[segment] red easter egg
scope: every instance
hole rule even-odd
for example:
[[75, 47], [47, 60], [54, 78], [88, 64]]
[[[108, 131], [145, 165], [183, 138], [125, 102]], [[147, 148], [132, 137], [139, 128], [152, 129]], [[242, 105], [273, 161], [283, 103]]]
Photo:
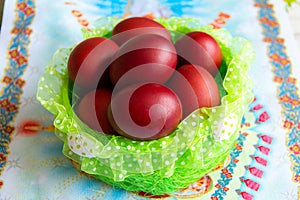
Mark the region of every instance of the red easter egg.
[[111, 39], [117, 43], [120, 47], [122, 45], [130, 39], [136, 36], [144, 34], [156, 34], [166, 38], [167, 39], [171, 41], [172, 41], [171, 35], [170, 34], [167, 29], [166, 29], [159, 23], [151, 19], [144, 17], [131, 17], [133, 18], [128, 18], [118, 23], [114, 28], [112, 32], [112, 37]]
[[146, 83], [148, 84], [136, 85], [132, 85], [123, 89], [113, 96], [111, 104], [108, 110], [108, 119], [114, 129], [121, 135], [136, 140], [154, 140], [168, 135], [176, 128], [182, 117], [182, 109], [180, 100], [172, 90], [160, 84], [154, 83]]
[[115, 133], [109, 122], [107, 116], [107, 110], [109, 105], [111, 101], [111, 97], [112, 93], [111, 90], [102, 88], [102, 89], [93, 90], [84, 96], [79, 103], [77, 110], [77, 114], [80, 119], [91, 128], [97, 131], [106, 133], [107, 134], [111, 134]]
[[220, 47], [215, 39], [210, 35], [206, 33], [202, 32], [194, 31], [196, 32], [191, 32], [184, 35], [176, 41], [175, 45], [179, 58], [179, 63], [178, 61], [179, 66], [187, 64], [193, 64], [201, 66], [210, 72], [214, 77], [218, 73], [222, 62], [222, 53]]
[[93, 37], [95, 38], [90, 38], [83, 41], [76, 46], [71, 53], [68, 60], [68, 69], [69, 77], [72, 81], [76, 85], [84, 90], [91, 90], [95, 89], [99, 86], [97, 85], [104, 86], [102, 87], [111, 85], [109, 77], [108, 68], [112, 58], [118, 49], [118, 45], [112, 41], [108, 39], [99, 37]]
[[178, 68], [177, 71], [180, 73], [175, 73], [171, 80], [168, 82], [168, 86], [177, 94], [181, 101], [183, 110], [183, 118], [187, 117], [190, 113], [201, 107], [209, 107], [218, 106], [220, 103], [220, 95], [217, 84], [212, 75], [205, 69], [196, 65], [192, 65], [188, 64], [190, 65], [185, 65]]
[[154, 82], [159, 83], [163, 83], [167, 81], [172, 75], [176, 67], [177, 61], [177, 57], [176, 50], [172, 42], [161, 36], [153, 34], [146, 34], [144, 35], [136, 36], [120, 47], [114, 58], [114, 60], [110, 66], [109, 72], [110, 74], [110, 78], [113, 84], [116, 84], [123, 75], [125, 75], [120, 85], [124, 86], [137, 83]]

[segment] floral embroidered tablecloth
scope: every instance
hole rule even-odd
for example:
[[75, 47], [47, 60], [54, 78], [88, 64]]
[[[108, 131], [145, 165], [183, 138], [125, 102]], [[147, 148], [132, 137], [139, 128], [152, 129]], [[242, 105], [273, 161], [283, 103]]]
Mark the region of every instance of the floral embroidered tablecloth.
[[242, 130], [237, 144], [224, 164], [187, 188], [172, 194], [161, 196], [161, 198], [174, 199], [188, 198], [199, 199], [252, 199], [295, 200], [300, 198], [300, 95], [299, 89], [300, 67], [299, 52], [296, 48], [286, 13], [285, 6], [282, 1], [270, 0], [227, 1], [197, 0], [118, 0], [114, 1], [102, 0], [95, 1], [91, 0], [82, 1], [76, 0], [64, 1], [26, 0], [5, 1], [4, 13], [0, 41], [0, 188], [0, 199], [141, 199], [150, 198], [143, 193], [136, 194], [115, 188], [90, 178], [76, 171], [71, 164], [61, 153], [62, 143], [54, 134], [52, 123], [53, 117], [35, 100], [38, 79], [43, 72], [46, 64], [58, 48], [67, 47], [82, 40], [81, 28], [90, 29], [93, 21], [104, 16], [114, 16], [118, 17], [137, 16], [169, 17], [174, 16], [199, 18], [203, 25], [210, 24], [216, 28], [227, 28], [233, 35], [245, 37], [252, 42], [256, 52], [256, 58], [251, 68], [250, 75], [255, 84], [253, 91], [256, 97], [242, 123]]

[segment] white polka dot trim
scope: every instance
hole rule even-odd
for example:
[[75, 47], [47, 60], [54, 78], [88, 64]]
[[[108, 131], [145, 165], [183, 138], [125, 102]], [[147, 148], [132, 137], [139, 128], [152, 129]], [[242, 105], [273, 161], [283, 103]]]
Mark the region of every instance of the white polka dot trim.
[[214, 124], [213, 126], [214, 134], [214, 138], [217, 142], [218, 141], [228, 140], [233, 133], [235, 133], [236, 130], [239, 125], [237, 115], [231, 113], [222, 120], [216, 125]]
[[82, 135], [73, 133], [69, 133], [68, 138], [68, 145], [69, 147], [75, 154], [86, 157], [91, 158], [95, 157], [95, 156], [91, 150], [90, 148], [96, 146], [96, 144], [91, 139], [87, 138], [86, 138]]

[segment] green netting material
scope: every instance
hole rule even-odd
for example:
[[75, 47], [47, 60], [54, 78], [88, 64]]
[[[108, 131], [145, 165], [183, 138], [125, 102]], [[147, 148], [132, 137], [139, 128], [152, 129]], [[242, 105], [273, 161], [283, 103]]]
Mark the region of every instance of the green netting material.
[[[37, 98], [45, 108], [55, 115], [54, 124], [57, 130], [56, 135], [64, 142], [63, 153], [69, 158], [79, 164], [81, 170], [103, 181], [130, 191], [142, 191], [158, 195], [159, 194], [170, 193], [187, 186], [212, 170], [224, 161], [232, 149], [239, 135], [239, 130], [241, 119], [253, 98], [252, 89], [252, 82], [247, 74], [254, 57], [254, 52], [250, 42], [240, 37], [233, 37], [225, 29], [213, 29], [209, 26], [201, 27], [199, 21], [194, 19], [168, 18], [170, 19], [156, 19], [171, 32], [175, 41], [177, 36], [176, 32], [185, 33], [197, 30], [209, 33], [217, 40], [220, 45], [227, 68], [227, 72], [223, 81], [223, 86], [227, 93], [222, 99], [220, 106], [212, 108], [203, 108], [194, 112], [181, 122], [173, 133], [167, 137], [152, 141], [133, 141], [120, 136], [108, 136], [93, 130], [80, 121], [74, 112], [68, 96], [68, 86], [67, 61], [71, 48], [59, 49], [47, 65], [46, 73], [42, 75], [38, 84]], [[83, 30], [84, 38], [99, 36], [110, 37], [112, 27], [121, 19], [111, 18], [102, 18], [96, 22], [92, 32]]]

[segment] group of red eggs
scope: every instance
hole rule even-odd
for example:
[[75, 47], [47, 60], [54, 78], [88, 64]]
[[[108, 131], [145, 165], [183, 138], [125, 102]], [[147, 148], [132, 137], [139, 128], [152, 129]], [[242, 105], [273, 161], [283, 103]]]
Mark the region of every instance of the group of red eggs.
[[80, 97], [78, 104], [74, 107], [79, 118], [92, 129], [109, 134], [121, 135], [134, 140], [152, 140], [164, 137], [173, 132], [181, 121], [191, 113], [201, 107], [212, 107], [220, 104], [220, 94], [214, 77], [219, 71], [222, 61], [222, 53], [220, 47], [214, 38], [209, 34], [197, 31], [177, 36], [178, 40], [173, 43], [171, 35], [180, 33], [170, 32], [159, 23], [151, 19], [143, 17], [132, 17], [119, 22], [113, 29], [111, 36], [95, 37], [87, 39], [75, 46], [68, 59], [68, 74], [70, 80]]

